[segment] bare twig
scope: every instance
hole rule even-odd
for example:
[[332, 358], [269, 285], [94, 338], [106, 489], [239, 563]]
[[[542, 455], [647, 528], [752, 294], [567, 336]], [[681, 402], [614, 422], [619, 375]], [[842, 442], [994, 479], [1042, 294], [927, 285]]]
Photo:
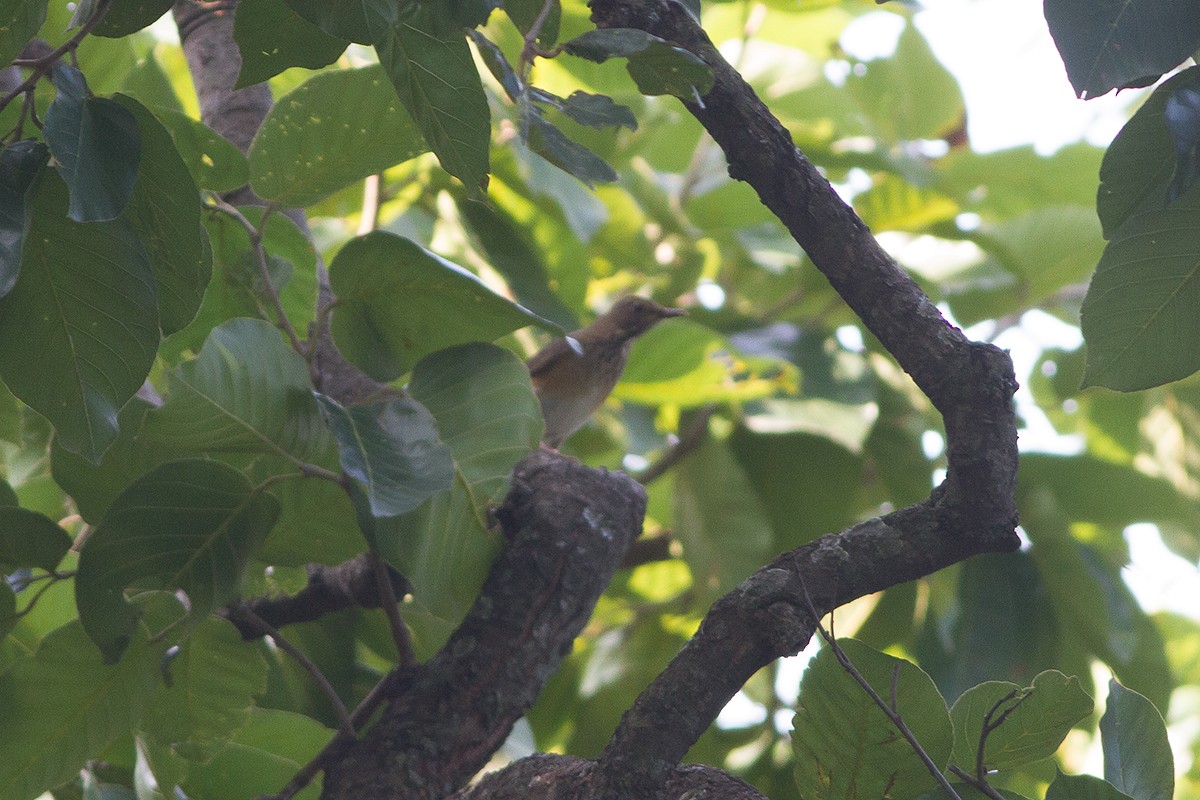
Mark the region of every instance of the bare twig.
[[278, 647], [294, 659], [314, 680], [331, 705], [338, 719], [341, 734], [348, 737], [354, 737], [356, 732], [348, 710], [328, 679], [308, 656], [290, 642], [274, 627], [257, 615], [244, 602], [240, 602], [229, 609], [230, 616], [249, 627], [255, 628], [273, 640]]
[[394, 643], [398, 653], [398, 664], [402, 667], [414, 666], [417, 662], [408, 629], [399, 614], [398, 603], [386, 562], [375, 550], [371, 549], [367, 556], [374, 572], [382, 606], [388, 621]]
[[681, 461], [701, 444], [708, 430], [708, 423], [717, 408], [715, 405], [706, 405], [699, 409], [688, 427], [681, 435], [678, 441], [656, 461], [633, 477], [641, 484], [646, 485], [660, 477]]

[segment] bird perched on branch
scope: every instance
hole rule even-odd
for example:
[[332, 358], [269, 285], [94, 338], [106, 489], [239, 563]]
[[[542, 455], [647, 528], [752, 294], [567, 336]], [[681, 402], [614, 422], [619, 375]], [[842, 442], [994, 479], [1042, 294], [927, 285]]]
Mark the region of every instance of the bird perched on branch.
[[532, 357], [527, 363], [545, 422], [543, 441], [554, 449], [586, 422], [610, 393], [622, 375], [633, 340], [664, 319], [686, 315], [686, 310], [664, 307], [650, 300], [635, 296], [621, 298], [608, 312], [599, 317], [590, 325], [548, 345]]

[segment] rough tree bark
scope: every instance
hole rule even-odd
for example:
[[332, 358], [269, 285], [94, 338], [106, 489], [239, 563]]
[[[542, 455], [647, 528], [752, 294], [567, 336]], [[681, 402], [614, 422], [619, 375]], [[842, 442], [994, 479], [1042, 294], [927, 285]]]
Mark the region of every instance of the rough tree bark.
[[[970, 341], [946, 321], [792, 142], [789, 135], [678, 3], [670, 0], [592, 0], [597, 26], [640, 28], [690, 50], [713, 68], [715, 84], [701, 104], [685, 103], [725, 152], [732, 177], [749, 182], [850, 306], [944, 415], [949, 474], [927, 500], [783, 554], [714, 604], [696, 635], [628, 712], [597, 762], [542, 755], [516, 763], [457, 795], [464, 800], [512, 798], [679, 798], [693, 791], [735, 798], [758, 797], [752, 788], [711, 768], [681, 767], [678, 762], [744, 682], [763, 665], [803, 648], [816, 629], [809, 602], [819, 615], [857, 597], [926, 575], [976, 554], [1015, 550], [1016, 423], [1011, 401], [1016, 385], [1009, 358], [996, 348]], [[502, 517], [509, 541], [467, 619], [433, 661], [393, 675], [389, 705], [377, 723], [326, 761], [325, 798], [377, 797], [440, 798], [459, 790], [498, 747], [561, 660], [641, 525], [645, 497], [639, 485], [622, 475], [589, 469], [554, 454], [539, 452], [518, 468]], [[270, 96], [262, 87], [232, 92], [239, 57], [231, 35], [232, 0], [189, 2], [175, 8], [205, 121], [245, 148], [269, 108]], [[313, 379], [337, 382], [321, 370]]]

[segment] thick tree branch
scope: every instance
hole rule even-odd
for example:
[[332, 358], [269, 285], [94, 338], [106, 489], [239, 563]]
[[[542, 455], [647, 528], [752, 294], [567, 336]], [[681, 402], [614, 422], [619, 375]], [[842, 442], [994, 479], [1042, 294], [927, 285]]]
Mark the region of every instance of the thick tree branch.
[[557, 453], [539, 449], [517, 468], [508, 498], [497, 513], [508, 539], [471, 611], [442, 650], [430, 661], [415, 669], [415, 677], [393, 700], [381, 718], [345, 756], [327, 769], [323, 798], [331, 799], [372, 797], [439, 798], [462, 786], [486, 763], [562, 661], [641, 526], [645, 508], [645, 491], [626, 475], [588, 468]]

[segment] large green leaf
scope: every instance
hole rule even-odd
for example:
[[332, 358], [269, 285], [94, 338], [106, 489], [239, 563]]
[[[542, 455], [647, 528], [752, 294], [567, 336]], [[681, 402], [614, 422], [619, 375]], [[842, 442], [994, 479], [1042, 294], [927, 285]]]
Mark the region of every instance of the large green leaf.
[[0, 153], [0, 297], [6, 295], [14, 286], [19, 275], [25, 235], [27, 201], [25, 195], [48, 160], [48, 151], [44, 144], [33, 140], [24, 140], [8, 146]]
[[134, 33], [152, 24], [170, 9], [173, 0], [114, 0], [101, 23], [92, 31], [99, 36], [118, 38]]
[[46, 113], [44, 132], [46, 142], [58, 163], [58, 171], [70, 188], [70, 219], [80, 222], [112, 221], [125, 209], [137, 179], [141, 148], [139, 126], [132, 112], [112, 100], [88, 96], [88, 87], [81, 72], [73, 67], [61, 64], [54, 69], [54, 82], [58, 93]]
[[485, 185], [489, 166], [490, 114], [478, 72], [462, 32], [436, 33], [426, 15], [417, 15], [409, 19], [397, 21], [376, 45], [379, 59], [392, 83], [401, 102], [420, 129], [445, 170], [461, 180], [473, 194]]
[[371, 513], [378, 517], [391, 517], [411, 511], [435, 493], [448, 489], [454, 477], [454, 466], [449, 448], [439, 440], [436, 421], [425, 407], [411, 398], [399, 397], [382, 402], [343, 407], [331, 399], [318, 394], [318, 399], [338, 444], [343, 471], [366, 486]]
[[0, 676], [0, 753], [0, 797], [4, 800], [27, 800], [75, 778], [87, 759], [100, 756], [111, 743], [128, 732], [139, 720], [159, 686], [159, 665], [163, 646], [137, 642], [118, 664], [105, 664], [77, 621], [48, 634], [34, 655], [21, 659]]
[[47, 0], [0, 0], [0, 63], [8, 64], [19, 55], [41, 27], [47, 16]]
[[393, 380], [406, 372], [423, 356], [446, 347], [470, 341], [490, 341], [528, 324], [554, 325], [494, 293], [469, 271], [424, 249], [409, 240], [382, 232], [374, 232], [348, 242], [338, 253], [330, 268], [330, 279], [338, 300], [332, 319], [333, 334], [341, 352], [377, 380]]
[[[336, 61], [349, 44], [346, 40], [332, 36], [297, 13], [283, 0], [248, 0], [238, 4], [235, 14], [233, 36], [238, 46], [242, 62], [235, 89], [264, 82], [291, 67], [318, 69]], [[371, 110], [365, 104], [359, 110]]]
[[[800, 689], [792, 739], [796, 785], [802, 797], [820, 800], [891, 797], [912, 797], [936, 786], [936, 781], [893, 724], [854, 679], [840, 666], [831, 650], [824, 647], [806, 668]], [[913, 664], [873, 650], [855, 640], [838, 640], [849, 659], [881, 698], [891, 702], [931, 759], [940, 769], [945, 767], [951, 752], [954, 731], [945, 705], [929, 677]]]
[[1129, 796], [1122, 792], [1107, 781], [1091, 775], [1069, 775], [1059, 772], [1056, 777], [1046, 789], [1045, 800], [1130, 800]]
[[59, 526], [46, 516], [28, 509], [0, 505], [0, 567], [22, 567], [35, 566], [47, 571], [53, 571], [71, 547], [72, 541], [69, 535]]
[[741, 469], [726, 443], [710, 439], [688, 457], [675, 472], [674, 505], [675, 524], [683, 547], [684, 557], [698, 587], [720, 594], [727, 592], [775, 555], [772, 547], [774, 539], [769, 519], [747, 476]]
[[1001, 681], [985, 682], [969, 689], [960, 696], [950, 711], [956, 734], [952, 761], [968, 772], [973, 772], [985, 720], [997, 726], [987, 737], [982, 762], [989, 771], [1021, 767], [1051, 756], [1074, 725], [1092, 713], [1093, 701], [1081, 687], [1078, 680], [1056, 671], [1046, 671], [1035, 677], [1031, 686], [1024, 688], [1012, 683]]
[[181, 329], [195, 317], [211, 274], [211, 254], [204, 247], [199, 193], [168, 132], [146, 108], [130, 97], [118, 94], [114, 99], [135, 117], [141, 133], [142, 151], [137, 180], [123, 217], [138, 235], [145, 248], [154, 273], [161, 328], [165, 336]]
[[1099, 721], [1104, 759], [1104, 777], [1111, 783], [1134, 800], [1172, 800], [1175, 781], [1173, 756], [1162, 715], [1147, 698], [1121, 685], [1115, 680], [1110, 680], [1105, 712]]
[[140, 612], [125, 599], [124, 591], [131, 586], [186, 592], [191, 613], [200, 618], [233, 599], [239, 591], [247, 564], [280, 514], [277, 499], [254, 488], [239, 471], [216, 461], [188, 460], [163, 464], [135, 482], [113, 502], [103, 521], [94, 530], [82, 552], [75, 584], [77, 603], [85, 630], [109, 660], [118, 659], [127, 647]]
[[256, 697], [266, 690], [267, 666], [259, 652], [257, 642], [245, 642], [232, 626], [224, 620], [210, 618], [201, 622], [182, 645], [178, 654], [169, 663], [170, 685], [156, 698], [140, 728], [178, 754], [194, 761], [206, 761], [241, 727], [247, 722]]
[[1117, 88], [1148, 85], [1192, 54], [1200, 45], [1200, 11], [1188, 0], [1131, 0], [1097, 3], [1092, 0], [1047, 0], [1044, 10], [1049, 29], [1066, 67], [1068, 77], [1078, 96], [1085, 98], [1097, 97]]
[[249, 179], [248, 159], [236, 146], [201, 122], [178, 111], [156, 108], [154, 113], [171, 135], [178, 153], [186, 165], [195, 183], [200, 187], [219, 192], [231, 191], [247, 183]]
[[287, 0], [287, 4], [300, 16], [319, 27], [331, 36], [363, 44], [373, 44], [385, 36], [389, 28], [397, 19], [398, 5], [390, 0]]
[[197, 358], [172, 370], [165, 404], [149, 413], [143, 428], [143, 435], [156, 443], [199, 452], [265, 453], [301, 460], [313, 459], [327, 450], [328, 440], [319, 408], [312, 396], [307, 366], [303, 358], [289, 347], [277, 329], [265, 321], [245, 318], [232, 320], [213, 330]]
[[[252, 708], [247, 723], [237, 730], [229, 743], [205, 765], [193, 767], [183, 785], [185, 796], [203, 798], [268, 796], [277, 792], [330, 741], [334, 733], [310, 717], [285, 711]], [[303, 800], [315, 800], [321, 790], [318, 780], [294, 796]]]
[[382, 67], [375, 65], [361, 69], [332, 71], [317, 74], [275, 103], [256, 136], [249, 153], [252, 186], [261, 197], [282, 206], [307, 206], [356, 181], [428, 151], [429, 147], [407, 113], [403, 111]]
[[37, 182], [28, 223], [21, 276], [12, 292], [0, 300], [0, 338], [9, 344], [0, 349], [0, 375], [14, 395], [53, 422], [61, 446], [95, 462], [117, 436], [117, 411], [133, 396], [149, 372], [159, 339], [158, 314], [152, 270], [141, 243], [125, 222], [82, 224], [66, 219], [67, 189], [54, 171], [45, 171]]
[[401, 608], [416, 631], [418, 650], [427, 655], [435, 652], [469, 607], [482, 584], [500, 541], [488, 531], [487, 510], [505, 494], [513, 466], [539, 444], [542, 432], [541, 414], [524, 364], [509, 352], [488, 344], [469, 344], [437, 352], [418, 363], [409, 386], [410, 394], [426, 406], [437, 421], [442, 440], [450, 447], [455, 466], [454, 484], [408, 515], [376, 522], [374, 537], [377, 549], [412, 581], [414, 600]]

